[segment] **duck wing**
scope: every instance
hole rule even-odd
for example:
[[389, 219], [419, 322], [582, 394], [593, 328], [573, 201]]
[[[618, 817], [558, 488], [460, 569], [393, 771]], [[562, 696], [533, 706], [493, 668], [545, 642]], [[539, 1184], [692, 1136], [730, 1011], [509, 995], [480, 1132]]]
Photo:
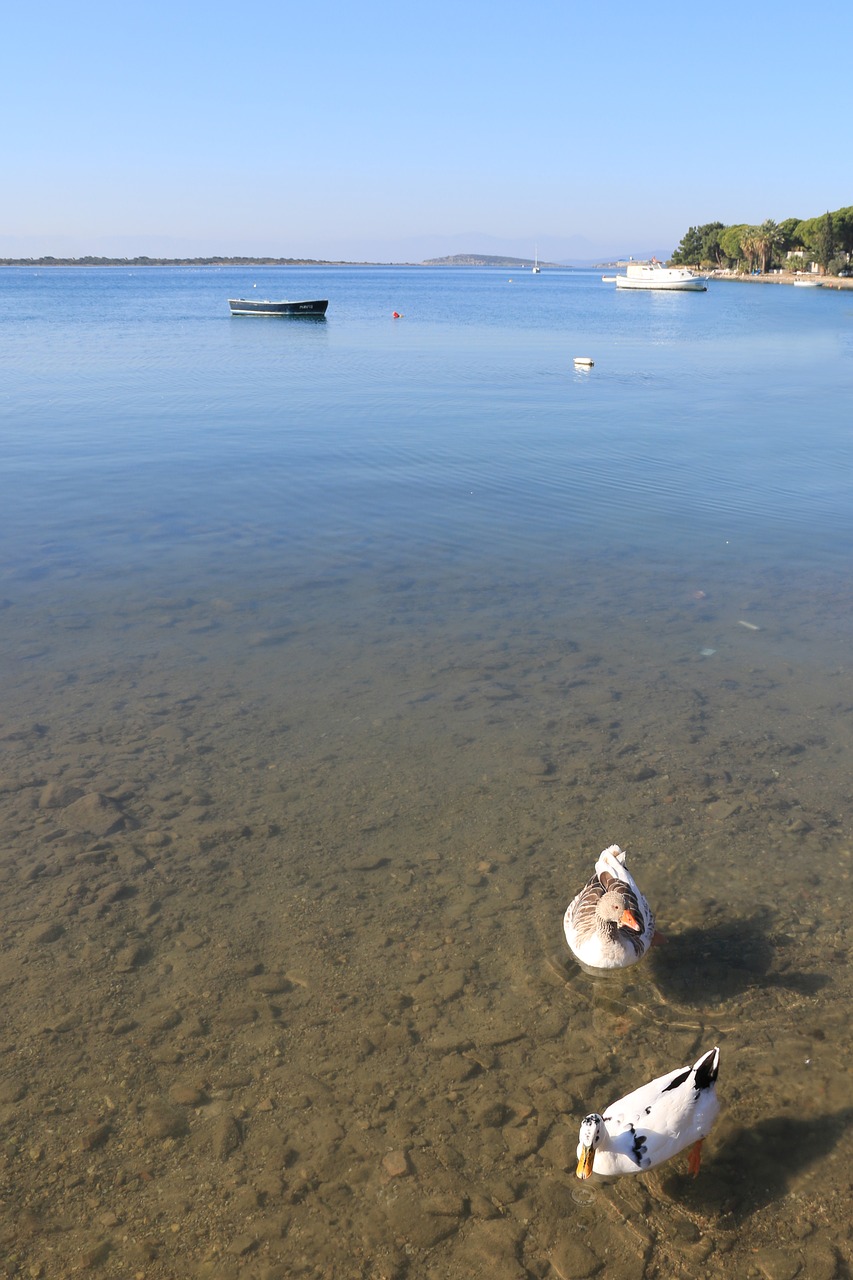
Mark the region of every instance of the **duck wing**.
[[605, 891], [597, 874], [595, 873], [570, 904], [566, 912], [565, 919], [566, 928], [571, 929], [580, 944], [595, 935], [597, 927], [597, 907]]
[[719, 1069], [720, 1049], [716, 1047], [709, 1051], [692, 1066], [678, 1068], [644, 1085], [608, 1107], [603, 1116], [610, 1133], [611, 1127], [617, 1132], [653, 1125], [658, 1121], [677, 1115], [685, 1116], [712, 1096]]

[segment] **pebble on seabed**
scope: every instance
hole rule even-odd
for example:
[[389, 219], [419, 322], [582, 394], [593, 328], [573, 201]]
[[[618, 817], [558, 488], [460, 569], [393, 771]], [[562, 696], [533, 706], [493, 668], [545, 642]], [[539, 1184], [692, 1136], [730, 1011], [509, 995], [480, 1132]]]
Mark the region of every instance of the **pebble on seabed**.
[[550, 1256], [551, 1265], [560, 1280], [582, 1280], [595, 1274], [601, 1267], [601, 1261], [587, 1245], [580, 1241], [571, 1237], [566, 1237], [556, 1245]]

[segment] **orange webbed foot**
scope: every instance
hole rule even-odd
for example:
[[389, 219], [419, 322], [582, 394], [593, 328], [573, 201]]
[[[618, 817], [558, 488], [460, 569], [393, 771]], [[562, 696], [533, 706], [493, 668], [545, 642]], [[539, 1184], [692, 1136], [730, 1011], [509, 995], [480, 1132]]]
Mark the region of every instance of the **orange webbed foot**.
[[694, 1177], [698, 1175], [700, 1169], [701, 1155], [701, 1150], [704, 1139], [699, 1139], [690, 1149], [688, 1164], [688, 1171]]

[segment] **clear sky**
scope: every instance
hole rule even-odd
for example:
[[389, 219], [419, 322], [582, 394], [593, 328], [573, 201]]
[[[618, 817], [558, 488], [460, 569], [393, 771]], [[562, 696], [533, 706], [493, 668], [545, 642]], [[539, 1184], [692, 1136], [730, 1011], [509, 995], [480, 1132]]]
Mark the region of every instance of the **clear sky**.
[[563, 1], [435, 0], [428, 6], [382, 0], [208, 0], [127, 0], [126, 4], [34, 0], [4, 17], [2, 181], [0, 257], [49, 253], [252, 254], [402, 261], [467, 250], [557, 258], [671, 251], [690, 224], [810, 217], [853, 202], [849, 141], [853, 88], [849, 65], [853, 19], [850, 0], [826, 0], [815, 10], [783, 1], [702, 5], [624, 0]]

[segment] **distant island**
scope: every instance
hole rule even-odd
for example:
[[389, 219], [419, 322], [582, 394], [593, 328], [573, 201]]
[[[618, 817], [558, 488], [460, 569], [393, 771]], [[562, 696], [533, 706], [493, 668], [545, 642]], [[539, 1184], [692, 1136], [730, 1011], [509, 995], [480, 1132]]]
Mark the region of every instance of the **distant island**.
[[[496, 255], [470, 254], [458, 254], [450, 256], [425, 260], [421, 265], [428, 266], [481, 266], [517, 269], [532, 269], [534, 265], [534, 260]], [[539, 262], [539, 267], [558, 268], [563, 269], [561, 264]]]

